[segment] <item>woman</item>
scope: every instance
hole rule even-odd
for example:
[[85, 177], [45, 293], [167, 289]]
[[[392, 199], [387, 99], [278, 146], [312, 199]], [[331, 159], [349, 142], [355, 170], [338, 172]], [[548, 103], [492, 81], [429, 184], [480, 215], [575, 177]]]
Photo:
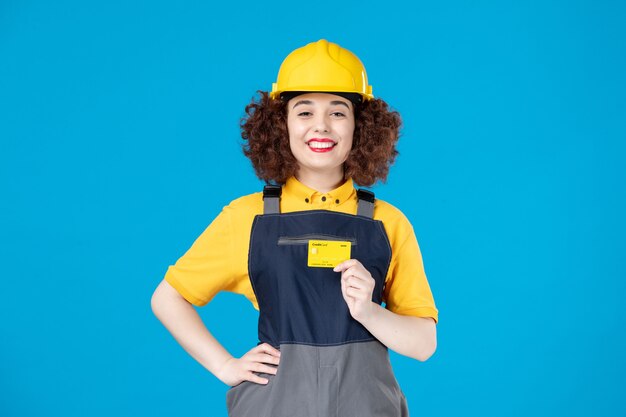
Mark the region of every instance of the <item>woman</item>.
[[[261, 179], [278, 184], [231, 202], [169, 271], [153, 295], [152, 304], [155, 314], [191, 356], [231, 388], [226, 396], [230, 417], [255, 416], [284, 417], [315, 416], [408, 416], [407, 404], [390, 367], [387, 348], [423, 362], [435, 352], [437, 311], [423, 268], [419, 249], [410, 223], [399, 210], [366, 191], [354, 189], [354, 182], [367, 186], [385, 178], [395, 158], [400, 118], [383, 100], [373, 98], [362, 63], [353, 53], [323, 39], [294, 51], [284, 60], [271, 93], [263, 93], [245, 109], [247, 114], [242, 123], [243, 148]], [[245, 294], [259, 311], [259, 344], [240, 358], [233, 358], [208, 331], [191, 305], [204, 306], [220, 290]]]

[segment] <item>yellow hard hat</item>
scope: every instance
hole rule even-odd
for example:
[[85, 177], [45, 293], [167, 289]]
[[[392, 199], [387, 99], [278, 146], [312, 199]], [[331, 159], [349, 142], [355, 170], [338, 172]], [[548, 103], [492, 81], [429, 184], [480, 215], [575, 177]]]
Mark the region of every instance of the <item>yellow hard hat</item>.
[[282, 63], [278, 73], [277, 81], [272, 85], [271, 98], [278, 99], [283, 92], [331, 92], [354, 93], [360, 94], [364, 100], [373, 99], [372, 86], [368, 85], [365, 67], [356, 55], [334, 43], [322, 39], [295, 50], [288, 55]]

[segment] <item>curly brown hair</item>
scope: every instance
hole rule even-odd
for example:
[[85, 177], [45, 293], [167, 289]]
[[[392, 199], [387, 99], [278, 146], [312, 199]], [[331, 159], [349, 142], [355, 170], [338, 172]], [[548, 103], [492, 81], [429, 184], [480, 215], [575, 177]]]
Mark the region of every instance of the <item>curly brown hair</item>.
[[[258, 100], [253, 99], [245, 108], [246, 115], [240, 121], [243, 152], [251, 161], [258, 177], [267, 182], [282, 184], [297, 172], [298, 167], [297, 162], [290, 149], [287, 125], [286, 101], [270, 99], [268, 92], [258, 91], [260, 96]], [[385, 182], [390, 168], [398, 154], [396, 147], [402, 122], [398, 112], [390, 110], [388, 104], [380, 99], [371, 99], [355, 105], [355, 128], [352, 148], [344, 165], [344, 177], [353, 179], [355, 183], [361, 186], [371, 186], [378, 180]]]

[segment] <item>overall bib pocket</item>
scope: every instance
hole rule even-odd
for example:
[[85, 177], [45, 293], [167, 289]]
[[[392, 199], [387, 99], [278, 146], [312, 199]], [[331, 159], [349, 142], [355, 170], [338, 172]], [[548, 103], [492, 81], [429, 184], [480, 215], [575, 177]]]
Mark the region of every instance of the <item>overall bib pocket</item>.
[[305, 234], [307, 235], [293, 236], [281, 236], [278, 238], [277, 245], [308, 245], [310, 240], [316, 240], [339, 241], [346, 241], [350, 242], [352, 246], [357, 245], [357, 239], [354, 237], [345, 237], [323, 234]]
[[300, 258], [304, 255], [307, 261], [306, 264], [309, 267], [333, 268], [340, 263], [351, 258], [357, 242], [356, 237], [348, 237], [326, 234], [314, 233], [295, 236], [278, 236], [277, 247], [286, 255], [288, 254]]

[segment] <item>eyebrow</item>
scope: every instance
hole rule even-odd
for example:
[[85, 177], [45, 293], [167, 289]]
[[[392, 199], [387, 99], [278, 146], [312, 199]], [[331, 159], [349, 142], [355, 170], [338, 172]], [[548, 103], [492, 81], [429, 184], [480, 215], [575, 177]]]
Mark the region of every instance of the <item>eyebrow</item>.
[[[292, 109], [299, 105], [311, 105], [314, 103], [310, 100], [301, 100], [297, 102], [296, 102], [292, 108]], [[349, 107], [346, 102], [337, 100], [335, 101], [331, 101], [330, 104], [333, 105], [342, 105], [349, 109]]]

